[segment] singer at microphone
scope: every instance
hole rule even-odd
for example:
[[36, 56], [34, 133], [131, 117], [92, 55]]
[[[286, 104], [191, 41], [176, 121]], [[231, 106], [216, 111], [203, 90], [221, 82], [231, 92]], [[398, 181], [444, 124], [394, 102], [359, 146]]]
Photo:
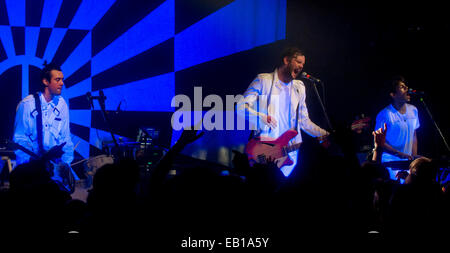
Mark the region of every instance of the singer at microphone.
[[[376, 118], [375, 131], [382, 129], [386, 126], [385, 133], [385, 142], [378, 150], [374, 150], [375, 155], [371, 160], [379, 160], [381, 157], [381, 162], [384, 163], [399, 161], [411, 161], [419, 157], [418, 152], [418, 144], [416, 131], [420, 126], [418, 114], [418, 110], [414, 105], [410, 104], [410, 91], [414, 95], [414, 90], [409, 88], [406, 84], [405, 79], [401, 76], [396, 76], [388, 84], [388, 94], [391, 99], [391, 103], [378, 113]], [[385, 166], [389, 173], [391, 179], [403, 183], [408, 170], [403, 168], [396, 168], [391, 166]]]
[[[280, 58], [276, 69], [270, 73], [260, 73], [253, 81], [237, 104], [237, 111], [238, 115], [249, 119], [251, 130], [255, 130], [253, 137], [271, 138], [276, 139], [294, 129], [297, 133], [290, 137], [292, 143], [302, 143], [301, 130], [306, 131], [309, 135], [317, 137], [325, 137], [330, 134], [310, 120], [307, 108], [305, 86], [302, 80], [297, 79], [302, 71], [305, 63], [305, 55], [299, 48], [292, 47], [285, 49]], [[282, 156], [291, 161], [282, 165], [281, 162], [276, 165], [287, 178], [297, 164], [298, 153], [297, 149]], [[278, 157], [267, 154], [276, 160]], [[271, 109], [276, 107], [276, 111]]]

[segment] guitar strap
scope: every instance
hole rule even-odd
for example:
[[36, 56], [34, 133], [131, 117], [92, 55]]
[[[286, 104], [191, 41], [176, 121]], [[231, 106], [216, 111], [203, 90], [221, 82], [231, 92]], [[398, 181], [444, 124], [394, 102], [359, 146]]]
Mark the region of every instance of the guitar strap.
[[[42, 112], [41, 103], [39, 95], [39, 92], [33, 94], [33, 95], [35, 99], [35, 105], [37, 113], [36, 120], [38, 147], [39, 146], [38, 154], [41, 155], [44, 153], [43, 142], [43, 133]], [[67, 175], [63, 177], [63, 183], [58, 180], [54, 180], [62, 190], [66, 191], [70, 194], [74, 193], [75, 187], [75, 180], [79, 177], [74, 178], [74, 174], [71, 168], [67, 168], [63, 168], [66, 170], [63, 174]], [[50, 173], [53, 177], [53, 169], [51, 169]]]
[[298, 117], [300, 104], [300, 100], [297, 106], [296, 113], [295, 128], [293, 129], [297, 131], [298, 127]]
[[[267, 112], [269, 111], [269, 107], [271, 95], [273, 86], [274, 86], [275, 72], [273, 72], [273, 74], [271, 86], [268, 97], [267, 106]], [[299, 102], [296, 109], [296, 115], [295, 128], [294, 128], [297, 132], [298, 122], [298, 115], [299, 111], [300, 101]], [[299, 93], [298, 89], [297, 92], [298, 93]], [[291, 96], [293, 95], [291, 94], [290, 94]], [[291, 85], [293, 85], [292, 83]], [[252, 132], [253, 134], [253, 131]]]
[[42, 154], [44, 152], [43, 143], [43, 134], [42, 127], [43, 129], [42, 117], [41, 100], [40, 102], [39, 92], [35, 92], [37, 93], [34, 93], [35, 105], [37, 113], [36, 119], [37, 135], [38, 145], [39, 147], [38, 154]]
[[[267, 101], [267, 113], [269, 110], [270, 100], [273, 86], [274, 84], [275, 75], [276, 69], [272, 74], [272, 80], [271, 85], [268, 96]], [[250, 140], [254, 138], [257, 134], [260, 131], [258, 130], [252, 130], [250, 133], [248, 140]], [[256, 101], [258, 110], [260, 109], [260, 105], [259, 96], [257, 96], [257, 100]], [[257, 125], [257, 129], [261, 129], [259, 127], [259, 121], [258, 119], [256, 123]]]
[[[276, 70], [272, 73], [272, 80], [271, 85], [268, 96], [267, 101], [267, 113], [269, 110], [270, 101], [271, 97], [272, 89], [274, 85], [275, 74]], [[297, 130], [298, 124], [298, 114], [299, 112], [300, 100], [297, 106], [296, 113], [296, 114], [295, 128], [293, 129]], [[255, 130], [252, 130], [249, 137], [249, 140], [255, 137]], [[259, 95], [257, 98], [257, 108], [259, 108]], [[257, 124], [258, 124], [257, 129], [259, 129], [259, 121], [258, 119]], [[298, 89], [297, 92], [298, 94]]]

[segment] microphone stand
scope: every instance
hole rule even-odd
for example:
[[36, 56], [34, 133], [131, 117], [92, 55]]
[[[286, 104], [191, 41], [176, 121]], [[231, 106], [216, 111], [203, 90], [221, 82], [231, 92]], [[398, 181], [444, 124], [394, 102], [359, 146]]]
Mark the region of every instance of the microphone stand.
[[422, 103], [425, 109], [431, 120], [438, 132], [448, 152], [450, 153], [450, 148], [443, 134], [433, 117], [432, 114], [424, 100], [422, 96], [420, 96], [419, 99]]
[[316, 96], [317, 96], [325, 117], [327, 125], [331, 132], [334, 132], [334, 130], [332, 126], [325, 107], [323, 102], [319, 94], [316, 83], [314, 80], [311, 80], [312, 85], [314, 89]]
[[101, 108], [101, 112], [104, 120], [108, 129], [108, 131], [111, 134], [114, 145], [116, 149], [117, 154], [119, 154], [120, 148], [116, 139], [112, 131], [112, 129], [109, 121], [107, 117], [106, 111], [105, 104], [106, 97], [104, 95], [102, 90], [100, 90], [100, 96], [93, 96], [91, 97], [91, 101], [92, 109], [94, 109], [94, 107], [92, 101], [94, 99], [98, 99]]

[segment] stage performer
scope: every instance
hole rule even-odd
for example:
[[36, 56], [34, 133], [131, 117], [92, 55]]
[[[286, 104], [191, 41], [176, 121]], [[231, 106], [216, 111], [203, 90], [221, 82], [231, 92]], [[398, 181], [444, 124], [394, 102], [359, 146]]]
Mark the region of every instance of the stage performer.
[[[380, 129], [386, 124], [387, 131], [386, 140], [382, 148], [383, 152], [381, 158], [381, 163], [396, 161], [408, 161], [420, 157], [417, 153], [417, 144], [418, 146], [416, 131], [420, 126], [417, 107], [409, 103], [411, 98], [404, 77], [400, 76], [395, 76], [389, 84], [389, 94], [392, 101], [389, 105], [379, 112], [376, 119], [375, 129]], [[398, 180], [398, 176], [405, 173], [398, 173], [403, 170], [394, 170], [390, 167], [388, 167], [391, 179]]]
[[[296, 130], [299, 134], [290, 140], [290, 144], [297, 144], [302, 142], [301, 129], [310, 135], [316, 137], [327, 136], [329, 133], [312, 122], [309, 118], [308, 110], [305, 102], [306, 96], [304, 83], [300, 80], [296, 80], [303, 68], [305, 63], [305, 55], [299, 48], [291, 47], [284, 50], [281, 56], [280, 62], [273, 73], [264, 73], [257, 75], [244, 94], [243, 98], [237, 104], [238, 113], [248, 113], [250, 121], [254, 128], [253, 137], [270, 138], [277, 138], [290, 129]], [[292, 165], [285, 165], [280, 168], [283, 174], [288, 177], [297, 164], [298, 152], [297, 150], [288, 154], [293, 163]]]
[[[74, 156], [73, 144], [71, 138], [69, 124], [69, 110], [67, 105], [61, 94], [63, 84], [64, 76], [59, 66], [51, 63], [49, 64], [44, 63], [44, 67], [41, 72], [41, 81], [43, 91], [28, 95], [19, 103], [17, 107], [14, 128], [14, 134], [13, 138], [14, 142], [22, 146], [32, 152], [40, 156], [55, 146], [64, 144], [62, 148], [62, 154], [60, 158], [56, 160], [56, 164], [52, 178], [55, 182], [63, 183], [67, 190], [68, 184], [66, 175], [70, 172], [76, 181], [77, 177], [70, 166]], [[28, 162], [31, 159], [29, 155], [20, 150], [16, 150], [16, 160], [17, 164]], [[41, 119], [38, 119], [39, 111], [41, 112]], [[38, 129], [41, 129], [41, 135], [38, 134]]]

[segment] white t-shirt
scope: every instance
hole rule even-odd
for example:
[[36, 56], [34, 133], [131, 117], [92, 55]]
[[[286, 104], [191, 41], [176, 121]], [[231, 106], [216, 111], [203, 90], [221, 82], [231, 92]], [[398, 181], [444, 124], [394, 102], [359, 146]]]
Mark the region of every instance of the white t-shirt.
[[[402, 114], [395, 109], [392, 105], [390, 105], [383, 109], [377, 116], [375, 129], [378, 129], [382, 127], [385, 122], [387, 126], [386, 142], [390, 145], [395, 149], [399, 151], [407, 154], [412, 155], [412, 150], [415, 130], [420, 127], [420, 124], [418, 116], [418, 111], [416, 107], [410, 104], [406, 104], [406, 112]], [[405, 160], [407, 159], [402, 159], [394, 155], [384, 152], [382, 156], [382, 162], [396, 161], [401, 160]]]
[[274, 116], [277, 121], [277, 128], [274, 129], [274, 131], [278, 131], [278, 133], [274, 135], [277, 137], [279, 136], [289, 129], [293, 127], [290, 122], [291, 120], [291, 100], [290, 93], [292, 85], [291, 82], [286, 84], [281, 81], [279, 81], [281, 85], [277, 93], [272, 95], [273, 96], [272, 101], [273, 105], [275, 105], [275, 112]]

